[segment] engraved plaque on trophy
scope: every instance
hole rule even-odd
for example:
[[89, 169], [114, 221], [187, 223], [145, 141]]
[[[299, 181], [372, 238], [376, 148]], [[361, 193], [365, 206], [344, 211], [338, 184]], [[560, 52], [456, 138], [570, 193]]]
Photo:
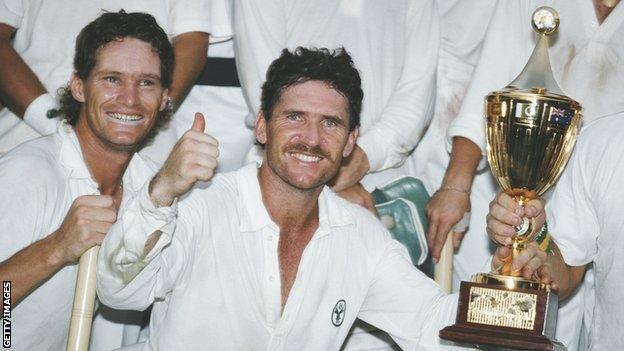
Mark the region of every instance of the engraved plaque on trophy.
[[[563, 170], [571, 153], [579, 130], [581, 115], [581, 107], [579, 103], [564, 95], [553, 77], [548, 55], [548, 36], [555, 32], [559, 23], [558, 13], [550, 7], [540, 7], [533, 12], [532, 23], [540, 38], [525, 68], [513, 82], [502, 90], [490, 93], [485, 99], [486, 130], [488, 159], [491, 169], [501, 188], [522, 206], [532, 199], [544, 193], [557, 179]], [[461, 283], [456, 323], [440, 331], [440, 338], [481, 346], [492, 346], [498, 349], [551, 350], [566, 350], [562, 344], [554, 340], [558, 302], [558, 296], [549, 290], [549, 286], [535, 280], [523, 278], [520, 272], [511, 271], [511, 259], [501, 269], [491, 273], [476, 274], [471, 281]], [[536, 233], [531, 220], [524, 218], [523, 223], [516, 228], [516, 234], [511, 241], [512, 257], [520, 253], [530, 241], [535, 240]]]

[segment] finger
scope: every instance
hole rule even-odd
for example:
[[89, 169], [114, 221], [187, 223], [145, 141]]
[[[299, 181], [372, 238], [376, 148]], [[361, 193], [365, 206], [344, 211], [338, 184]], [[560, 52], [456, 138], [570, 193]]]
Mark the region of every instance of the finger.
[[526, 267], [530, 269], [531, 273], [536, 270], [545, 263], [547, 257], [545, 253], [538, 248], [536, 243], [533, 242], [525, 249], [520, 252], [514, 259], [512, 263], [512, 270], [518, 270]]
[[493, 257], [492, 262], [493, 269], [495, 269], [499, 267], [511, 254], [511, 249], [507, 247], [503, 246], [499, 246], [501, 247], [498, 247]]
[[92, 234], [98, 234], [96, 233], [103, 234], [107, 234], [112, 226], [113, 225], [111, 222], [103, 221], [95, 221], [95, 220], [90, 222], [91, 235]]
[[551, 284], [551, 289], [553, 289], [553, 284], [555, 285], [552, 279], [552, 277], [550, 271], [550, 267], [547, 265], [543, 265], [537, 269], [537, 274], [541, 282], [545, 284]]
[[529, 217], [536, 217], [541, 214], [544, 209], [544, 204], [543, 199], [540, 198], [529, 201], [525, 207], [525, 214]]
[[437, 232], [437, 221], [432, 221], [430, 218], [429, 225], [427, 232], [427, 244], [431, 252], [432, 258], [436, 261], [437, 257], [434, 256], [433, 252], [433, 248], [435, 240], [435, 235]]
[[518, 204], [512, 197], [507, 194], [503, 192], [497, 196], [496, 201], [495, 203], [512, 212], [519, 216], [523, 216], [524, 215], [524, 211], [523, 207]]
[[515, 229], [511, 226], [500, 222], [492, 218], [488, 215], [486, 222], [486, 230], [490, 237], [491, 238], [500, 244], [505, 245], [509, 245], [511, 237], [515, 236]]
[[85, 219], [97, 221], [101, 221], [110, 223], [114, 223], [117, 218], [117, 214], [116, 207], [113, 205], [105, 208], [97, 207], [85, 207], [81, 214]]
[[197, 112], [194, 117], [194, 121], [192, 126], [190, 130], [203, 133], [205, 129], [205, 119], [202, 113], [198, 112]]
[[74, 201], [74, 205], [79, 206], [105, 207], [109, 207], [114, 205], [113, 197], [108, 195], [84, 195], [77, 197]]
[[438, 227], [436, 235], [434, 244], [433, 253], [434, 257], [439, 259], [447, 239], [449, 235], [452, 235], [451, 230], [451, 226], [443, 221]]
[[462, 240], [465, 233], [463, 232], [458, 232], [454, 231], [453, 234], [453, 243], [454, 249], [458, 249], [460, 245]]
[[491, 215], [491, 217], [505, 224], [515, 226], [519, 225], [523, 222], [521, 216], [517, 214], [512, 210], [498, 203], [496, 203], [491, 206], [489, 214]]

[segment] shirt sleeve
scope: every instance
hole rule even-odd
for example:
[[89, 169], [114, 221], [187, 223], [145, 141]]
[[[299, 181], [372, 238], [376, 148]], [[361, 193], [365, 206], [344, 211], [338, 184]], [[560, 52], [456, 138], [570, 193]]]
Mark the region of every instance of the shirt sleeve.
[[[183, 235], [173, 235], [176, 225], [184, 232], [190, 229], [183, 223], [176, 223], [177, 202], [170, 207], [156, 208], [151, 201], [148, 192], [149, 182], [147, 181], [137, 197], [130, 200], [124, 212], [110, 230], [101, 247], [98, 263], [97, 284], [98, 296], [103, 303], [113, 308], [142, 310], [146, 308], [157, 298], [161, 298], [170, 292], [185, 263], [185, 244]], [[149, 237], [158, 230], [161, 234], [154, 246], [146, 255], [144, 249]]]
[[277, 58], [286, 46], [287, 37], [285, 15], [285, 5], [282, 0], [246, 0], [234, 2], [234, 30], [236, 34], [234, 42], [236, 62], [242, 89], [248, 104], [253, 113], [257, 114], [260, 108], [261, 86], [265, 80], [266, 72], [271, 62]]
[[547, 203], [546, 210], [550, 233], [559, 248], [566, 263], [572, 266], [579, 266], [584, 265], [594, 260], [598, 252], [597, 240], [600, 230], [599, 220], [592, 201], [592, 179], [599, 175], [587, 174], [599, 168], [599, 165], [591, 160], [600, 156], [586, 157], [593, 154], [588, 152], [589, 143], [583, 142], [589, 138], [581, 137], [569, 163], [557, 184], [552, 199]]
[[440, 350], [442, 344], [438, 336], [439, 330], [454, 323], [457, 304], [457, 295], [445, 295], [438, 285], [415, 268], [409, 260], [405, 248], [399, 243], [393, 240], [388, 240], [375, 271], [373, 279], [358, 317], [382, 330], [386, 331], [403, 350]]
[[[481, 150], [484, 157], [486, 148], [484, 109], [484, 99], [487, 94], [505, 87], [521, 72], [533, 49], [536, 41], [530, 23], [530, 15], [533, 9], [529, 9], [530, 5], [523, 2], [507, 1], [498, 1], [484, 38], [482, 49], [457, 117], [453, 122], [447, 132], [446, 146], [450, 153], [453, 138], [458, 136], [467, 138], [476, 144]], [[483, 158], [479, 168], [486, 167], [485, 158]], [[522, 14], [518, 16], [509, 16], [510, 13]]]
[[21, 27], [21, 23], [24, 15], [24, 0], [0, 0], [0, 22], [8, 25], [16, 29]]
[[225, 39], [232, 36], [231, 21], [231, 8], [229, 0], [176, 0], [169, 3], [170, 9], [168, 19], [170, 23], [171, 32], [170, 34], [174, 37], [183, 33], [196, 31], [201, 32], [210, 33], [211, 37]]
[[380, 118], [370, 117], [375, 123], [366, 132], [359, 136], [357, 143], [366, 152], [370, 165], [370, 169], [374, 172], [400, 166], [409, 155], [420, 139], [432, 115], [435, 97], [435, 82], [439, 43], [439, 18], [434, 1], [423, 1], [414, 3], [406, 15], [408, 28], [405, 45], [406, 49], [402, 74]]

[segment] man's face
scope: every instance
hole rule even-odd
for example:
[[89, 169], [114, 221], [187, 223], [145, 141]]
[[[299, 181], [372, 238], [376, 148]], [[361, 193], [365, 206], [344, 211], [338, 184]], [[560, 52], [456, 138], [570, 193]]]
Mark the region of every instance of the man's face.
[[308, 81], [287, 88], [283, 92], [273, 110], [272, 116], [268, 122], [260, 113], [256, 122], [256, 135], [260, 143], [265, 144], [265, 163], [273, 173], [290, 186], [303, 190], [315, 189], [325, 184], [337, 173], [343, 158], [348, 156], [353, 149], [357, 135], [357, 128], [349, 133], [349, 114], [347, 98], [323, 81]]
[[124, 38], [123, 40], [110, 42], [98, 50], [96, 64], [85, 81], [73, 75], [70, 85], [74, 98], [83, 103], [75, 130], [84, 141], [98, 143], [109, 149], [119, 151], [134, 151], [151, 131], [159, 112], [165, 108], [167, 89], [163, 88], [161, 81], [160, 62], [159, 56], [153, 50], [150, 44], [134, 38]]

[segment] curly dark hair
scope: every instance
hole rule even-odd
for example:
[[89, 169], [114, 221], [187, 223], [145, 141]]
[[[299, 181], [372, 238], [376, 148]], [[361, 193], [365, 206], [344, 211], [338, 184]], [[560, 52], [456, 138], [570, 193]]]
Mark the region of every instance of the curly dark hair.
[[[160, 58], [161, 82], [166, 89], [171, 85], [174, 60], [173, 48], [166, 34], [151, 15], [144, 13], [127, 13], [122, 10], [118, 12], [108, 12], [103, 14], [83, 28], [77, 37], [74, 60], [74, 69], [77, 76], [83, 80], [87, 79], [95, 66], [98, 58], [99, 50], [113, 41], [120, 41], [126, 38], [134, 38], [149, 43]], [[78, 121], [80, 109], [82, 104], [73, 98], [69, 85], [59, 89], [58, 94], [60, 98], [60, 108], [57, 113], [48, 116], [53, 117], [61, 114], [70, 125], [75, 125]], [[169, 105], [168, 108], [161, 112], [151, 133], [147, 140], [152, 139], [156, 132], [168, 122], [173, 110]]]
[[350, 117], [349, 122], [349, 131], [353, 130], [360, 125], [360, 114], [363, 95], [360, 76], [354, 65], [351, 57], [343, 47], [338, 48], [332, 51], [325, 48], [311, 48], [297, 47], [292, 53], [285, 48], [279, 57], [269, 67], [266, 76], [266, 82], [262, 85], [261, 110], [268, 122], [275, 106], [285, 89], [291, 86], [313, 80], [325, 82], [342, 94], [348, 101]]

